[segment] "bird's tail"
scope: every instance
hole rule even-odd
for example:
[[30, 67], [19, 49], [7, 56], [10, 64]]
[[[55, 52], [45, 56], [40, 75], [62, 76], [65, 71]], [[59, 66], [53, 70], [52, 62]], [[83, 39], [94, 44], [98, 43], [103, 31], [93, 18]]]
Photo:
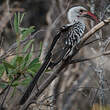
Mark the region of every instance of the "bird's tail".
[[22, 105], [26, 102], [29, 97], [37, 82], [40, 77], [45, 70], [48, 66], [50, 62], [51, 57], [49, 56], [44, 62], [39, 70], [29, 85], [21, 99], [19, 103], [21, 105]]

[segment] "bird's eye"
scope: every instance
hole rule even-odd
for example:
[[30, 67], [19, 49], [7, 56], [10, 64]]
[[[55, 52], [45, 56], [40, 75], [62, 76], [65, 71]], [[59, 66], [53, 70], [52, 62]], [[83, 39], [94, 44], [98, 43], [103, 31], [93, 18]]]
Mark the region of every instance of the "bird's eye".
[[80, 12], [82, 13], [84, 10], [81, 9]]

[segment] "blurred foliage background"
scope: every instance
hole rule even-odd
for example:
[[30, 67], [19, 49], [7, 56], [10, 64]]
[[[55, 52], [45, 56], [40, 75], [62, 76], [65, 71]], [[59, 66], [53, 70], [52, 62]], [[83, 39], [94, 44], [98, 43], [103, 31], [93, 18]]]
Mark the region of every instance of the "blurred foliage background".
[[[87, 8], [92, 12], [97, 15], [101, 22], [101, 20], [105, 19], [110, 16], [110, 0], [0, 0], [0, 103], [7, 110], [19, 110], [19, 106], [16, 106], [24, 92], [29, 83], [41, 65], [47, 52], [53, 38], [60, 27], [60, 26], [64, 25], [68, 22], [66, 18], [66, 13], [69, 8], [76, 5], [81, 5]], [[110, 80], [109, 82], [110, 76], [110, 57], [108, 56], [104, 57], [100, 57], [96, 59], [85, 62], [74, 64], [69, 65], [69, 67], [62, 71], [61, 76], [57, 77], [51, 84], [42, 94], [36, 102], [36, 104], [32, 104], [29, 108], [31, 110], [63, 110], [110, 110]], [[110, 34], [110, 26], [108, 25], [102, 29], [93, 36], [93, 39], [99, 38], [100, 40], [81, 49], [77, 56], [74, 58], [86, 58], [98, 55], [100, 53], [110, 48], [109, 44], [110, 40], [109, 36]], [[48, 70], [41, 78], [38, 85], [39, 85], [51, 74], [52, 70]], [[89, 28], [93, 27], [95, 24], [89, 20]]]

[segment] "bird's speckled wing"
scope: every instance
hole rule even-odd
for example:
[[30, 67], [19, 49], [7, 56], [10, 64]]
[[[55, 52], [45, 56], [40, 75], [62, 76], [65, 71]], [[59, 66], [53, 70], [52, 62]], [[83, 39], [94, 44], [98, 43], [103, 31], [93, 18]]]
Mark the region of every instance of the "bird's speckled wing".
[[75, 45], [79, 42], [83, 35], [85, 31], [85, 26], [84, 26], [79, 22], [77, 22], [71, 25], [69, 25], [63, 26], [63, 27], [60, 37], [55, 46], [52, 52], [52, 60], [50, 61], [55, 62], [56, 62], [60, 60], [62, 60], [63, 57], [71, 52], [72, 48], [72, 47], [77, 46]]

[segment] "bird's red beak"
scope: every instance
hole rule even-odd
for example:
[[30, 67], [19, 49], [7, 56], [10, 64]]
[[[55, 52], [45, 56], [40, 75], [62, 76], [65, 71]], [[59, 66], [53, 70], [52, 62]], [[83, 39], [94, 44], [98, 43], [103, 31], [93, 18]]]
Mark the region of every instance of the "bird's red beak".
[[82, 13], [82, 15], [93, 20], [97, 23], [99, 22], [98, 18], [92, 13], [90, 11], [86, 11]]

